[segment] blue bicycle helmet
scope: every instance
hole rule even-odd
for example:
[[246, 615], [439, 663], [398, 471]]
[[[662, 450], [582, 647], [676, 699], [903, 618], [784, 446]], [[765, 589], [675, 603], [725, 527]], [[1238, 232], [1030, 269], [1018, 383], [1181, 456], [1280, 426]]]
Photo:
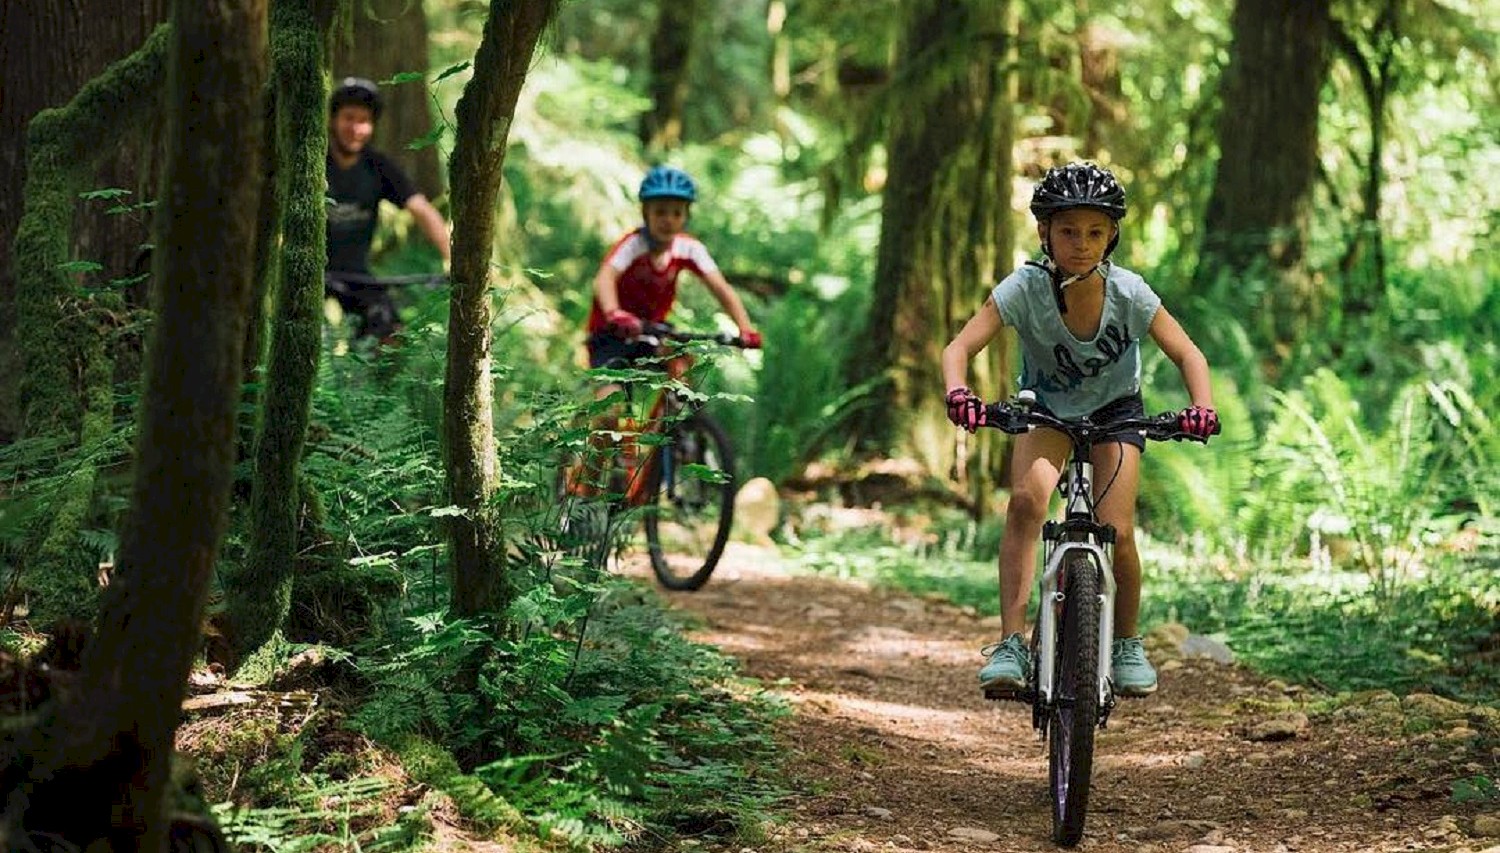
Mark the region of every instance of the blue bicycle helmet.
[[690, 176], [682, 170], [668, 166], [655, 166], [648, 171], [639, 188], [638, 199], [643, 202], [652, 199], [666, 198], [679, 199], [689, 202], [695, 202], [697, 197], [696, 185]]

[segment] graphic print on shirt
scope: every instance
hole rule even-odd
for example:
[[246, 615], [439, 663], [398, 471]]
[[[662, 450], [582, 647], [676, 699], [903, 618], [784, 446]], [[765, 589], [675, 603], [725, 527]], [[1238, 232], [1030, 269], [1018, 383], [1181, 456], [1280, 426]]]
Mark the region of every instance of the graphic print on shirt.
[[1102, 328], [1092, 345], [1099, 355], [1084, 357], [1081, 363], [1075, 355], [1074, 348], [1065, 343], [1059, 343], [1054, 346], [1055, 369], [1049, 372], [1027, 364], [1022, 379], [1022, 387], [1034, 388], [1046, 393], [1058, 393], [1071, 391], [1079, 387], [1087, 379], [1098, 376], [1108, 367], [1124, 358], [1135, 344], [1128, 327], [1109, 323]]

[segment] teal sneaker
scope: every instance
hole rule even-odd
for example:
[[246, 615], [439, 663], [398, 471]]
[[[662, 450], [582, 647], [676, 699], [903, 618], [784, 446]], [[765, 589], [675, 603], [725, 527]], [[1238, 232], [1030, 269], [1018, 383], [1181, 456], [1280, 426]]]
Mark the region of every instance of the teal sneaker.
[[1112, 646], [1112, 667], [1111, 676], [1116, 694], [1129, 697], [1141, 697], [1150, 695], [1158, 689], [1158, 675], [1147, 659], [1142, 639], [1137, 636], [1114, 639]]
[[998, 643], [984, 648], [981, 653], [989, 659], [979, 672], [980, 687], [988, 698], [1003, 698], [1011, 696], [1024, 689], [1031, 666], [1031, 653], [1021, 633], [1013, 633]]

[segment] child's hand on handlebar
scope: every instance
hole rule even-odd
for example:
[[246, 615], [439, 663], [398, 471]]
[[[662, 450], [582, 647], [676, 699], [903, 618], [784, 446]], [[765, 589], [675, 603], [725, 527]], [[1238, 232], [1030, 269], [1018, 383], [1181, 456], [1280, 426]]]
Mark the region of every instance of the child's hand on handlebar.
[[617, 308], [606, 313], [605, 319], [619, 337], [630, 339], [639, 337], [643, 331], [643, 324], [641, 319], [630, 312]]
[[956, 425], [972, 433], [976, 431], [978, 427], [986, 425], [986, 411], [984, 402], [966, 386], [960, 386], [947, 392], [946, 399], [948, 418]]
[[751, 349], [758, 349], [762, 348], [763, 343], [761, 334], [755, 328], [741, 328], [739, 331], [739, 338], [744, 348]]
[[1219, 418], [1214, 408], [1194, 405], [1186, 408], [1180, 413], [1178, 421], [1179, 429], [1183, 432], [1206, 441], [1211, 435], [1217, 434], [1220, 430]]

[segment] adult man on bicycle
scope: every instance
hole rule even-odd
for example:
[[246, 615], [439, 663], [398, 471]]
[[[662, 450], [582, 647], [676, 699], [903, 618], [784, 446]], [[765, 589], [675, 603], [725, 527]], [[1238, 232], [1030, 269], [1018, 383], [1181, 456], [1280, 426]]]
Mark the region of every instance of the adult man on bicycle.
[[334, 89], [329, 101], [329, 148], [327, 158], [328, 185], [326, 295], [336, 298], [345, 312], [360, 316], [359, 337], [388, 338], [401, 328], [387, 285], [369, 280], [368, 257], [378, 219], [379, 204], [383, 199], [411, 213], [424, 236], [436, 248], [446, 265], [450, 259], [450, 239], [442, 216], [393, 160], [368, 145], [383, 104], [378, 86], [368, 79], [347, 77]]

